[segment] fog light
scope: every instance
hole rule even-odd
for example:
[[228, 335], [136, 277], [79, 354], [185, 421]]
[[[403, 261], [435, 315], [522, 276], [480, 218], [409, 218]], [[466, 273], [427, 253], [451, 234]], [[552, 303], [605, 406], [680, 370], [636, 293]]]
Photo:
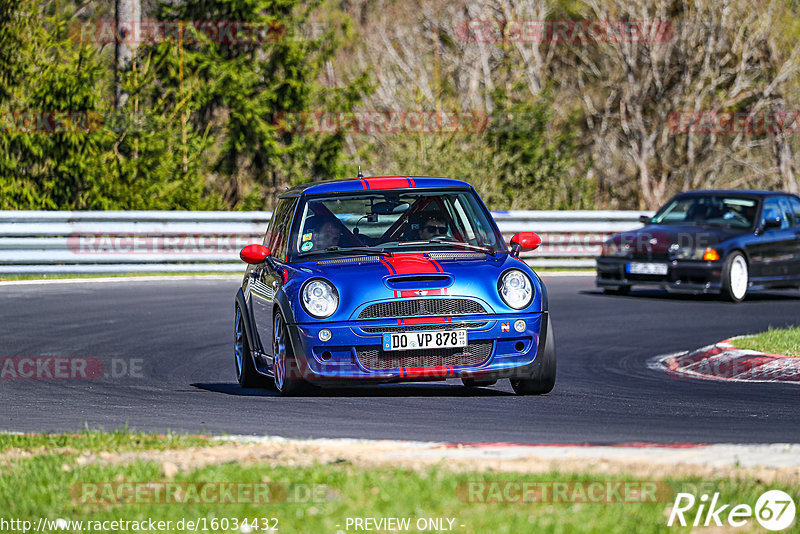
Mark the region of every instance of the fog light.
[[521, 333], [521, 332], [525, 331], [526, 328], [526, 324], [524, 320], [520, 319], [516, 321], [515, 320], [514, 327], [516, 331]]
[[320, 340], [320, 341], [325, 342], [329, 341], [332, 337], [332, 332], [328, 329], [324, 329], [319, 332], [318, 336]]
[[720, 258], [718, 251], [713, 248], [706, 248], [704, 252], [703, 259], [703, 260], [708, 261], [718, 261]]

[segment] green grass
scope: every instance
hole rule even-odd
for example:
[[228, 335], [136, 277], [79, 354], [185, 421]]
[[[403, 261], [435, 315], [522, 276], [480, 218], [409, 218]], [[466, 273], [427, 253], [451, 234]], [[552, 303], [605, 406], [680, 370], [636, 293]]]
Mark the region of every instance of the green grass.
[[793, 327], [789, 328], [770, 328], [769, 331], [733, 340], [732, 344], [739, 348], [754, 350], [771, 354], [779, 354], [797, 357], [800, 357], [800, 327]]
[[29, 450], [42, 447], [49, 448], [71, 448], [82, 451], [86, 450], [95, 452], [104, 451], [122, 451], [179, 448], [216, 445], [217, 443], [205, 438], [197, 436], [170, 433], [163, 435], [156, 435], [130, 432], [125, 428], [110, 432], [104, 432], [96, 430], [87, 430], [81, 433], [71, 434], [46, 433], [42, 434], [18, 434], [0, 433], [0, 451], [16, 448]]
[[[657, 502], [588, 504], [575, 502], [541, 503], [470, 503], [459, 489], [469, 482], [511, 481], [544, 482], [634, 481], [626, 477], [596, 475], [487, 473], [454, 473], [440, 466], [419, 472], [401, 468], [364, 469], [343, 461], [306, 467], [272, 466], [265, 464], [246, 466], [235, 463], [224, 463], [177, 475], [168, 482], [193, 483], [199, 487], [210, 482], [272, 483], [277, 490], [275, 502], [198, 503], [195, 499], [188, 503], [153, 504], [133, 498], [124, 503], [109, 501], [81, 500], [88, 484], [106, 488], [105, 483], [130, 483], [146, 489], [148, 483], [165, 481], [160, 465], [140, 460], [126, 465], [79, 464], [76, 456], [64, 454], [45, 454], [0, 465], [0, 507], [3, 517], [37, 521], [39, 517], [77, 521], [144, 520], [149, 518], [172, 522], [173, 527], [179, 520], [204, 518], [209, 532], [240, 532], [229, 523], [229, 529], [211, 528], [212, 518], [277, 518], [279, 533], [354, 532], [345, 528], [347, 517], [411, 518], [413, 525], [418, 518], [455, 518], [454, 532], [495, 534], [529, 532], [574, 533], [640, 533], [690, 530], [665, 526], [676, 491], [688, 491], [695, 494], [720, 492], [720, 502], [755, 504], [759, 495], [768, 489], [782, 489], [792, 495], [800, 495], [800, 485], [766, 484], [753, 480], [704, 480], [692, 478], [668, 480], [670, 492], [658, 493]], [[92, 448], [125, 447], [133, 435], [110, 435], [106, 438], [92, 434], [83, 438], [68, 438], [64, 443], [54, 436], [42, 438], [46, 444], [64, 445], [75, 439]], [[155, 437], [139, 436], [143, 444], [154, 445]], [[414, 525], [408, 532], [420, 532]], [[80, 532], [77, 528], [63, 532]], [[33, 445], [44, 442], [32, 440]]]

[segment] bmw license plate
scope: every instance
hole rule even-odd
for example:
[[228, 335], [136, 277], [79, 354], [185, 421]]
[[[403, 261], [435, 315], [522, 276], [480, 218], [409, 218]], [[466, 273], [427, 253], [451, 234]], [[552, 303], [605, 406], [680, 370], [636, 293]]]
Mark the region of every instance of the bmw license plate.
[[626, 272], [632, 274], [655, 275], [666, 275], [668, 272], [668, 265], [665, 263], [641, 263], [633, 262], [627, 264]]
[[454, 330], [450, 331], [418, 331], [413, 332], [383, 333], [383, 351], [446, 348], [464, 347], [467, 346], [467, 330]]

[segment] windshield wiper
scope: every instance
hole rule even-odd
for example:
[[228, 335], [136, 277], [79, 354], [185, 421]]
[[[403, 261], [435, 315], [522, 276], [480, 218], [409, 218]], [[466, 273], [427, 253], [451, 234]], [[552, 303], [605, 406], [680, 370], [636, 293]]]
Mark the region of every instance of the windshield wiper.
[[343, 247], [333, 246], [325, 249], [306, 252], [299, 254], [299, 257], [303, 257], [320, 254], [331, 253], [341, 254], [360, 253], [371, 255], [383, 255], [392, 256], [393, 253], [384, 249], [378, 249], [367, 247]]
[[398, 246], [407, 246], [431, 244], [446, 244], [465, 247], [465, 248], [482, 252], [494, 256], [496, 255], [496, 251], [489, 247], [476, 245], [466, 242], [454, 240], [446, 240], [435, 237], [427, 241], [423, 240], [416, 241], [400, 242], [399, 241]]

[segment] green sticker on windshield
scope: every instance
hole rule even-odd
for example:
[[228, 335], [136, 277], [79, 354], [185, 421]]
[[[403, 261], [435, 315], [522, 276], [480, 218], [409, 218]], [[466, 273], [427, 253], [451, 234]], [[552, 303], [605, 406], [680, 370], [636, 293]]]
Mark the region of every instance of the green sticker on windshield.
[[311, 249], [313, 245], [311, 242], [304, 242], [301, 247], [301, 251], [307, 251]]

